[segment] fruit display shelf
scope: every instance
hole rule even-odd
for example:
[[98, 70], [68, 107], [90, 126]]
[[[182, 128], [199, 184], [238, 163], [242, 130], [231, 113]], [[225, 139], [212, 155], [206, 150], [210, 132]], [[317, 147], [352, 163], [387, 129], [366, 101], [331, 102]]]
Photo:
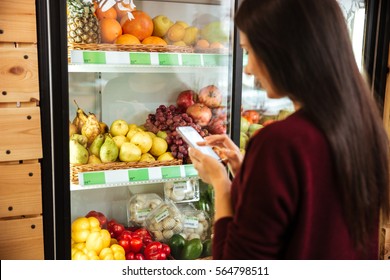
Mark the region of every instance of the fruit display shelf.
[[189, 178], [197, 178], [198, 174], [192, 164], [187, 164], [183, 165], [180, 160], [166, 161], [168, 162], [155, 163], [154, 166], [146, 163], [142, 168], [142, 163], [138, 163], [137, 168], [128, 163], [115, 163], [116, 169], [110, 164], [101, 164], [71, 165], [70, 167], [71, 179], [71, 191], [91, 189], [112, 187], [134, 185], [146, 184], [171, 181], [178, 181]]
[[[212, 53], [176, 53], [154, 52], [130, 52], [104, 51], [82, 50], [72, 50], [70, 53], [70, 68], [83, 65], [94, 65], [102, 69], [102, 66], [150, 66], [159, 68], [170, 67], [178, 67], [182, 68], [187, 67], [193, 68], [194, 67], [220, 67], [227, 68], [230, 59], [228, 54]], [[140, 71], [138, 67], [136, 71]]]

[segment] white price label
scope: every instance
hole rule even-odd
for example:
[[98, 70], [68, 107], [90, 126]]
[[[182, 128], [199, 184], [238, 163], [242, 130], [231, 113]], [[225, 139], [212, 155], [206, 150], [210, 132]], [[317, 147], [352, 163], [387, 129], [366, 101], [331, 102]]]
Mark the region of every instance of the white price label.
[[184, 222], [184, 227], [187, 228], [194, 228], [194, 229], [198, 228], [199, 221], [197, 217], [191, 216], [186, 216]]

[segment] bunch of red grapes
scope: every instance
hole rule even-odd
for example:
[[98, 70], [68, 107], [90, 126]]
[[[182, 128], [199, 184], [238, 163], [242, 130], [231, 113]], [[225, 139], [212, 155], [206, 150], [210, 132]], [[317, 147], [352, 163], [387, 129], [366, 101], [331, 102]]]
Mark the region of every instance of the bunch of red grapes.
[[171, 105], [167, 106], [161, 104], [156, 110], [155, 114], [149, 114], [147, 119], [144, 125], [147, 130], [156, 133], [159, 131], [165, 131], [167, 134], [166, 140], [168, 144], [168, 148], [174, 157], [178, 159], [182, 159], [184, 163], [189, 163], [188, 150], [188, 145], [176, 131], [176, 127], [181, 126], [191, 126], [197, 130], [202, 137], [208, 135], [208, 131], [197, 124], [193, 120], [182, 108]]

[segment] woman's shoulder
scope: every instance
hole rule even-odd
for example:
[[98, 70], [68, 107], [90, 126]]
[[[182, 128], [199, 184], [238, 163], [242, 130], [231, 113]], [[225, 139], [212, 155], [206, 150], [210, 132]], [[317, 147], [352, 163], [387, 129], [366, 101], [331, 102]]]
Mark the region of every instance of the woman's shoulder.
[[275, 143], [282, 142], [286, 142], [287, 139], [290, 144], [292, 142], [305, 143], [313, 141], [317, 141], [325, 138], [322, 132], [306, 114], [302, 110], [298, 110], [289, 116], [285, 119], [280, 121], [276, 121], [262, 128], [260, 132], [256, 136], [256, 141], [265, 141]]

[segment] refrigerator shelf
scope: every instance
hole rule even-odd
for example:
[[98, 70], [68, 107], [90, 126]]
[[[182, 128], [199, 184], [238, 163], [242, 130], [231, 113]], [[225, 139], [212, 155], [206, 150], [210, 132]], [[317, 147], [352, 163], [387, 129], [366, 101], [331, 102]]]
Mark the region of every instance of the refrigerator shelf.
[[[110, 71], [118, 71], [118, 67], [125, 69], [125, 66], [136, 66], [136, 70], [131, 71], [139, 71], [139, 66], [146, 66], [156, 68], [179, 68], [181, 69], [187, 67], [192, 69], [195, 67], [221, 67], [226, 68], [229, 64], [229, 55], [227, 54], [186, 53], [162, 53], [152, 52], [148, 53], [144, 52], [126, 52], [106, 51], [72, 50], [70, 53], [69, 71], [81, 72], [84, 66], [88, 65], [87, 67], [99, 69], [101, 73], [106, 68]], [[115, 70], [111, 68], [115, 66]], [[82, 69], [78, 71], [79, 67]]]
[[180, 181], [192, 178], [198, 178], [198, 174], [192, 164], [188, 164], [184, 165], [163, 166], [144, 168], [138, 168], [115, 170], [96, 171], [88, 172], [82, 172], [78, 174], [79, 178], [79, 185], [71, 184], [70, 190], [72, 191], [103, 188], [107, 188], [121, 186], [146, 184], [173, 181]]

